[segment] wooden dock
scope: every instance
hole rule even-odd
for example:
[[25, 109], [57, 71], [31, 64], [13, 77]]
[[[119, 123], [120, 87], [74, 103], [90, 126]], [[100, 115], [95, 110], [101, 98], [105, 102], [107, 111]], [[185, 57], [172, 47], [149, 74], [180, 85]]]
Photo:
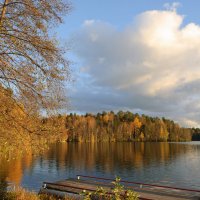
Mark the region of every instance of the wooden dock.
[[[42, 187], [39, 193], [43, 193], [57, 196], [62, 198], [63, 197], [67, 195], [71, 195], [77, 197], [80, 199], [84, 198], [79, 195], [79, 194], [83, 192], [83, 190], [90, 192], [96, 191], [97, 187], [101, 187], [107, 191], [109, 192], [113, 186], [110, 182], [106, 181], [102, 178], [98, 178], [94, 180], [94, 177], [91, 181], [90, 177], [89, 179], [78, 176], [77, 180], [72, 178], [55, 182], [49, 183], [51, 182], [44, 182]], [[139, 199], [148, 200], [182, 200], [189, 199], [200, 200], [200, 191], [196, 190], [180, 188], [181, 189], [174, 189], [170, 187], [166, 186], [158, 186], [147, 184], [131, 184], [133, 183], [127, 181], [127, 185], [126, 183], [122, 183], [125, 187], [125, 189], [131, 189], [138, 193], [139, 195]]]

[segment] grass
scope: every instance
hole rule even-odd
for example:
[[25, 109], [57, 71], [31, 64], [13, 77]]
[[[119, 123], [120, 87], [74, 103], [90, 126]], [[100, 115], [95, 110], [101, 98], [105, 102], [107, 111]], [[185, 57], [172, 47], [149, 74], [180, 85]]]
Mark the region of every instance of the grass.
[[[43, 194], [39, 195], [34, 192], [28, 191], [24, 189], [19, 187], [20, 188], [16, 188], [14, 191], [2, 192], [0, 194], [0, 199], [5, 200], [59, 200], [60, 198], [55, 197]], [[61, 200], [76, 200], [75, 198], [71, 197], [65, 197], [65, 198]]]

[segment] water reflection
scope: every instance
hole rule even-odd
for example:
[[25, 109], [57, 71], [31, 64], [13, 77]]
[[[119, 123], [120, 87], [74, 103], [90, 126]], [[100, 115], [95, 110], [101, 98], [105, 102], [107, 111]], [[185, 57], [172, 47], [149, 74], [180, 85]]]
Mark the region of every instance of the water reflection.
[[69, 177], [74, 177], [77, 173], [92, 175], [111, 177], [118, 175], [127, 180], [136, 180], [138, 181], [177, 185], [187, 187], [192, 187], [199, 188], [200, 184], [200, 175], [199, 171], [200, 161], [200, 143], [140, 143], [130, 143], [61, 143], [52, 145], [49, 151], [40, 156], [33, 158], [32, 154], [27, 155], [20, 159], [12, 160], [8, 161], [4, 158], [0, 158], [0, 179], [3, 181], [8, 180], [32, 189], [38, 189], [44, 180], [53, 181]]
[[32, 168], [31, 167], [33, 163], [33, 159], [32, 154], [28, 154], [22, 158], [17, 158], [13, 157], [12, 159], [11, 155], [9, 159], [7, 158], [1, 157], [0, 160], [0, 177], [1, 183], [5, 181], [12, 182], [18, 185], [21, 183], [23, 175], [25, 169], [30, 168]]
[[174, 159], [181, 154], [185, 154], [188, 150], [188, 146], [182, 146], [169, 143], [134, 143], [136, 144], [128, 143], [94, 143], [82, 144], [75, 143], [73, 144], [57, 144], [44, 156], [44, 160], [48, 160], [52, 159], [55, 160], [57, 168], [61, 169], [64, 167], [75, 167], [77, 166], [84, 167], [85, 170], [91, 170], [95, 167], [103, 167], [106, 172], [112, 172], [114, 168], [119, 167], [128, 166], [136, 168], [142, 168], [149, 165], [157, 163], [166, 163], [170, 162]]

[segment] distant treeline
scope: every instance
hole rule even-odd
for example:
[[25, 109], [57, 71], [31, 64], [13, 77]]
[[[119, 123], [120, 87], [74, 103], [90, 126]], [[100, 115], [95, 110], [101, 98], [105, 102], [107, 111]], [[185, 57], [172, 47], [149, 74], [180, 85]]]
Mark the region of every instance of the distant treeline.
[[67, 141], [88, 142], [95, 141], [191, 141], [195, 135], [194, 132], [198, 130], [196, 129], [183, 128], [173, 121], [168, 119], [155, 117], [151, 117], [144, 115], [134, 114], [128, 111], [127, 112], [119, 111], [118, 113], [110, 112], [105, 112], [99, 113], [95, 115], [91, 114], [81, 115], [74, 114], [70, 114], [66, 116]]
[[193, 128], [192, 129], [192, 140], [195, 141], [200, 141], [200, 128], [195, 128], [197, 129]]

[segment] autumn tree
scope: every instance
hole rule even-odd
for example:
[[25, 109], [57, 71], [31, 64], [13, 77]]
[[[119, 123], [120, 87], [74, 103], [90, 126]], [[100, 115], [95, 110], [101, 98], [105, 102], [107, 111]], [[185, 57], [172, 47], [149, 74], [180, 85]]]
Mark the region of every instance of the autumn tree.
[[59, 108], [62, 103], [65, 99], [63, 95], [64, 81], [69, 78], [68, 62], [63, 56], [65, 52], [64, 49], [60, 48], [57, 41], [53, 36], [52, 28], [62, 22], [62, 16], [69, 11], [70, 7], [69, 3], [59, 0], [0, 0], [0, 84], [5, 88], [10, 88], [13, 92], [13, 98], [18, 101], [20, 100], [25, 106], [26, 110], [32, 112], [36, 110], [47, 109], [51, 110]]
[[164, 120], [156, 119], [155, 124], [155, 140], [158, 141], [167, 141], [169, 133], [168, 134], [167, 128], [163, 121]]
[[142, 125], [142, 123], [141, 123], [139, 118], [137, 117], [136, 116], [134, 120], [131, 124], [133, 132], [133, 135], [134, 139], [138, 139], [140, 134], [140, 129]]
[[[151, 117], [143, 115], [134, 114], [130, 112], [125, 112], [121, 111], [116, 114], [113, 112], [105, 112], [94, 114], [79, 115], [71, 114], [66, 117], [66, 126], [68, 133], [68, 141], [110, 141], [108, 142], [127, 141], [131, 142], [140, 141], [187, 141], [191, 140], [191, 129], [181, 127], [177, 124], [175, 124], [172, 120], [168, 120], [163, 118], [161, 119], [157, 117]], [[200, 130], [193, 129], [193, 134]]]

